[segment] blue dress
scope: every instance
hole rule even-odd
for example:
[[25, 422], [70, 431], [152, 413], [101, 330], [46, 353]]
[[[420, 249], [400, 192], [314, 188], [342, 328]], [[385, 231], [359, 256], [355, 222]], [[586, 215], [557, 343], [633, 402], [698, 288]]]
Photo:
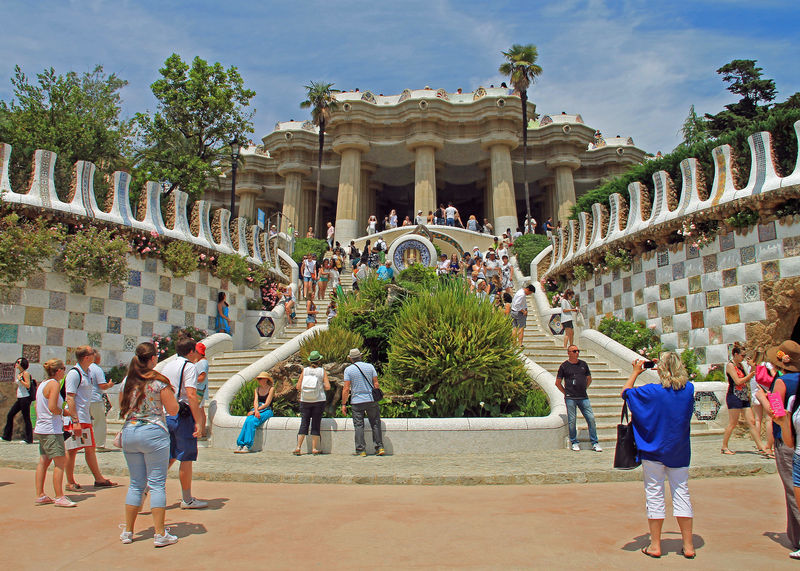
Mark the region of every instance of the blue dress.
[[[218, 310], [216, 321], [216, 328], [217, 332], [225, 333], [230, 334], [231, 332], [230, 326], [228, 321], [224, 319], [220, 315]], [[223, 309], [223, 314], [226, 319], [229, 315], [229, 307], [226, 302]]]

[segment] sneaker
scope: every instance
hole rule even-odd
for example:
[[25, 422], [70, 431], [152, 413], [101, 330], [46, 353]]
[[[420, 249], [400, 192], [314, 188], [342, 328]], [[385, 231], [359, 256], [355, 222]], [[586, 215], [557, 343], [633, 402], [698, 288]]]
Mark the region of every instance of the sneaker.
[[54, 505], [57, 507], [61, 507], [70, 508], [78, 506], [76, 503], [71, 501], [65, 496], [61, 496], [54, 501]]
[[[193, 497], [189, 502], [181, 501], [181, 509], [202, 509], [207, 507], [208, 503]], [[165, 537], [169, 536], [169, 534], [165, 532]]]
[[789, 555], [790, 558], [796, 559], [800, 559], [800, 550], [796, 550], [798, 551], [791, 552]]
[[54, 500], [48, 496], [47, 495], [43, 495], [35, 500], [35, 505], [42, 505], [53, 504]]
[[353, 454], [356, 456], [362, 457], [366, 457], [367, 455], [368, 454], [364, 451], [357, 451]]
[[579, 443], [573, 443], [571, 446], [571, 450], [574, 451], [580, 451], [580, 447]]
[[174, 536], [169, 533], [169, 528], [165, 528], [164, 535], [154, 534], [154, 545], [156, 548], [171, 545], [177, 543], [178, 537]]
[[125, 524], [119, 524], [119, 528], [123, 530], [120, 535], [120, 541], [124, 544], [129, 544], [133, 542], [133, 531], [125, 531]]
[[240, 446], [233, 452], [237, 454], [248, 453], [249, 451], [249, 449], [247, 447], [243, 446]]
[[594, 444], [592, 447], [592, 450], [596, 452], [601, 452], [603, 451], [602, 447], [598, 444]]
[[376, 450], [376, 456], [384, 456], [385, 454], [385, 449], [381, 447]]

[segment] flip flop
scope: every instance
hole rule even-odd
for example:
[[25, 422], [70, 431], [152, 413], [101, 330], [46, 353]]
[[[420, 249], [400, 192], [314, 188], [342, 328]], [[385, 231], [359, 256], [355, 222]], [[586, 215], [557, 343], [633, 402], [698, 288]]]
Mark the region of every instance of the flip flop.
[[686, 554], [683, 548], [682, 548], [680, 552], [680, 553], [684, 558], [689, 559], [693, 559], [696, 557], [696, 553], [692, 553], [691, 555]]
[[79, 492], [83, 491], [83, 487], [79, 484], [78, 483], [70, 484], [69, 483], [65, 485], [65, 489], [69, 491], [75, 492]]
[[721, 451], [722, 454], [729, 455], [734, 455], [737, 453], [733, 451], [732, 451], [728, 448], [722, 448]]
[[301, 454], [301, 450], [298, 448], [293, 451], [293, 455], [298, 456], [302, 455]]
[[660, 553], [659, 555], [653, 554], [648, 551], [648, 548], [651, 546], [650, 545], [644, 546], [641, 550], [642, 553], [649, 557], [654, 558], [661, 558], [661, 557]]
[[322, 451], [318, 450], [312, 450], [312, 455], [321, 455], [322, 453]]
[[106, 479], [107, 480], [105, 480], [101, 482], [95, 481], [94, 483], [94, 487], [114, 487], [118, 485], [117, 483], [111, 481]]

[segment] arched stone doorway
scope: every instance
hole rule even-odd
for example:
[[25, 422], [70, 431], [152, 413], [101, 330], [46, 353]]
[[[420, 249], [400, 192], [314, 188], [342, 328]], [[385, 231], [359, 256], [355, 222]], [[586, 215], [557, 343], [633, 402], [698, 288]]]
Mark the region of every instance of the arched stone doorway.
[[785, 340], [790, 339], [800, 342], [800, 277], [778, 279], [773, 282], [764, 282], [760, 283], [761, 297], [765, 304], [766, 314], [766, 320], [759, 322], [749, 323], [745, 325], [747, 348], [751, 350], [765, 350], [779, 344]]

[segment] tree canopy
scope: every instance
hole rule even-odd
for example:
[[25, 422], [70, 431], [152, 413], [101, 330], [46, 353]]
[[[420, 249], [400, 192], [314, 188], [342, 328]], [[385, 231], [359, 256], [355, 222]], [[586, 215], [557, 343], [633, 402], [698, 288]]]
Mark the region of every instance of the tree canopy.
[[726, 105], [724, 110], [714, 115], [706, 114], [709, 135], [718, 136], [723, 132], [739, 128], [748, 122], [756, 119], [763, 118], [766, 107], [760, 106], [760, 102], [768, 104], [774, 100], [777, 92], [774, 80], [762, 78], [763, 69], [756, 66], [756, 60], [733, 60], [715, 71], [722, 76], [723, 81], [729, 84], [726, 89], [732, 93], [741, 96], [740, 100], [734, 103]]
[[308, 85], [304, 86], [307, 92], [307, 99], [299, 104], [301, 108], [311, 108], [312, 120], [313, 124], [319, 127], [318, 144], [318, 168], [317, 172], [314, 228], [315, 236], [319, 236], [322, 232], [320, 220], [321, 170], [326, 125], [330, 120], [332, 111], [336, 109], [337, 103], [333, 94], [339, 91], [332, 89], [333, 83], [317, 82], [313, 81]]

